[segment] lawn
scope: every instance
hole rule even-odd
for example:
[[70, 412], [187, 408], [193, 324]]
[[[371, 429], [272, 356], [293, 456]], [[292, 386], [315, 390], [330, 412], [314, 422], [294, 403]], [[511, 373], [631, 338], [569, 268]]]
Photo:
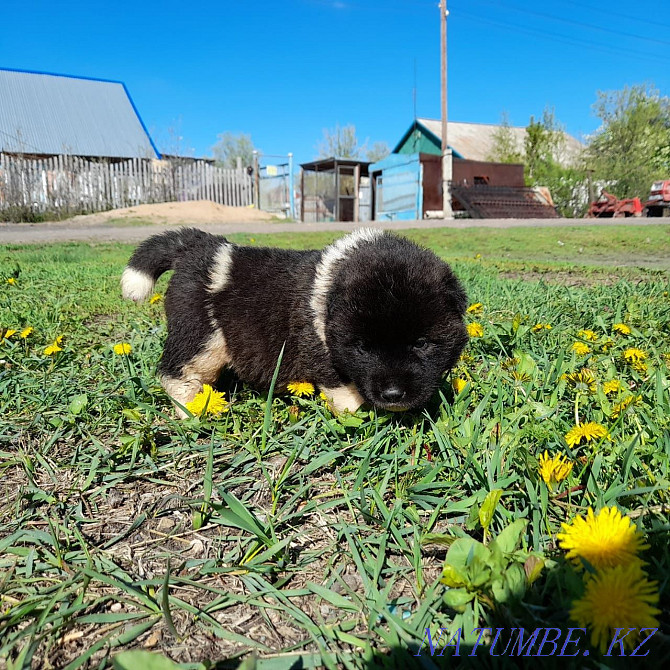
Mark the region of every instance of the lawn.
[[[646, 667], [661, 667], [669, 661], [670, 605], [670, 298], [670, 226], [588, 228], [584, 229], [413, 231], [409, 234], [450, 261], [467, 288], [472, 308], [467, 317], [473, 336], [459, 365], [424, 412], [408, 415], [364, 411], [335, 417], [318, 397], [267, 396], [223, 378], [230, 408], [225, 413], [178, 422], [154, 375], [165, 332], [161, 301], [137, 306], [120, 300], [118, 280], [133, 246], [117, 244], [63, 244], [0, 249], [0, 403], [0, 668], [147, 668], [123, 652], [137, 649], [162, 655], [165, 668], [249, 667], [434, 667], [430, 643], [463, 656], [477, 644], [476, 626], [495, 629], [481, 638], [476, 667], [521, 667], [520, 658], [491, 658], [487, 649], [500, 627], [499, 654], [518, 629], [587, 627], [579, 642], [580, 667], [617, 667], [590, 639], [596, 624], [661, 628], [644, 647]], [[601, 526], [613, 506], [625, 516], [610, 523], [611, 541], [592, 529], [578, 537], [584, 560], [570, 560], [556, 533], [573, 531], [592, 506]], [[340, 234], [231, 236], [235, 241], [300, 248], [321, 246]], [[597, 593], [581, 624], [572, 607]], [[572, 667], [563, 659], [543, 658], [543, 666]], [[114, 345], [126, 342], [133, 348], [129, 355], [114, 354]]]

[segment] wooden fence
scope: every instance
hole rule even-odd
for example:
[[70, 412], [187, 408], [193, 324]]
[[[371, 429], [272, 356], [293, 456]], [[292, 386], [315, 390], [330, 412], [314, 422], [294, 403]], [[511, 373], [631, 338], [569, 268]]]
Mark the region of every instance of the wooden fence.
[[245, 169], [226, 169], [214, 166], [204, 161], [139, 159], [131, 159], [119, 161], [92, 160], [71, 156], [58, 156], [40, 159], [19, 157], [0, 153], [0, 217], [19, 220], [44, 213], [60, 216], [100, 211], [149, 203], [177, 201], [208, 200], [231, 206], [248, 206], [254, 204], [254, 180]]

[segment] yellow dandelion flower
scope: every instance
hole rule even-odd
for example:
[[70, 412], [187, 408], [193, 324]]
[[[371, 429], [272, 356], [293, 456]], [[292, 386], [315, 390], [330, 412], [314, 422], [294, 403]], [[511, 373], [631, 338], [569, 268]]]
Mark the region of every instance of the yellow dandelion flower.
[[579, 341], [575, 341], [572, 346], [572, 350], [579, 355], [582, 356], [589, 354], [591, 350], [588, 345]]
[[114, 345], [113, 349], [114, 353], [118, 355], [123, 356], [129, 355], [132, 351], [132, 346], [128, 343], [119, 343]]
[[[591, 645], [599, 649], [604, 654], [612, 643], [617, 629], [634, 629], [623, 638], [624, 647], [630, 651], [637, 643], [639, 630], [645, 628], [659, 628], [657, 617], [662, 612], [656, 607], [659, 597], [657, 583], [648, 580], [645, 574], [638, 564], [631, 563], [607, 569], [590, 576], [585, 581], [585, 591], [583, 597], [573, 602], [570, 617], [581, 627], [591, 629]], [[619, 652], [618, 644], [614, 648], [615, 655]]]
[[466, 309], [467, 313], [476, 314], [481, 314], [483, 310], [483, 305], [481, 302], [477, 302], [472, 304]]
[[600, 424], [592, 422], [575, 425], [565, 436], [567, 444], [571, 447], [577, 446], [584, 440], [588, 442], [598, 439], [608, 437], [608, 432], [606, 428]]
[[328, 398], [324, 392], [322, 390], [319, 394], [319, 398], [324, 402], [327, 403], [329, 402]]
[[511, 374], [512, 378], [517, 382], [522, 383], [531, 382], [532, 378], [526, 371], [513, 370]]
[[622, 400], [621, 402], [617, 403], [613, 406], [612, 411], [610, 416], [615, 419], [619, 417], [623, 413], [632, 405], [635, 404], [636, 405], [640, 403], [642, 399], [642, 395], [630, 395]]
[[590, 441], [608, 437], [608, 432], [606, 428], [602, 425], [594, 422], [588, 422], [583, 424], [582, 425], [582, 432], [583, 436], [587, 442]]
[[515, 357], [511, 357], [504, 360], [501, 364], [501, 366], [504, 370], [509, 371], [513, 370], [519, 363], [519, 358]]
[[639, 551], [648, 548], [641, 533], [628, 517], [622, 515], [616, 507], [605, 507], [595, 514], [590, 506], [585, 517], [577, 515], [570, 524], [561, 523], [563, 532], [556, 534], [560, 547], [568, 552], [566, 557], [582, 568], [582, 558], [597, 570], [619, 566], [624, 566], [640, 562], [638, 555]]
[[647, 357], [647, 353], [639, 348], [632, 347], [625, 350], [622, 355], [625, 361], [631, 365], [637, 363], [644, 361]]
[[546, 450], [540, 457], [539, 462], [540, 475], [550, 490], [553, 490], [553, 484], [561, 481], [567, 478], [572, 470], [574, 464], [565, 457], [559, 454], [550, 458]]
[[647, 364], [645, 361], [648, 355], [645, 351], [634, 347], [625, 349], [622, 356], [624, 360], [631, 368], [639, 373], [643, 373], [647, 371]]
[[577, 336], [588, 341], [595, 341], [598, 339], [598, 335], [592, 330], [586, 329], [581, 329], [577, 334]]
[[300, 382], [296, 381], [297, 382], [290, 382], [287, 386], [288, 391], [292, 394], [299, 397], [304, 397], [313, 395], [315, 391], [313, 384], [305, 381]]
[[596, 389], [596, 380], [595, 376], [591, 370], [587, 368], [583, 368], [580, 370], [573, 373], [565, 374], [564, 376], [569, 386], [579, 392], [586, 393], [595, 393]]
[[618, 392], [624, 389], [624, 385], [617, 379], [613, 379], [608, 381], [603, 384], [603, 392], [607, 395], [613, 394]]
[[150, 298], [149, 302], [150, 304], [154, 304], [162, 300], [163, 296], [159, 293], [156, 293]]
[[481, 259], [482, 257], [481, 253], [476, 253], [478, 254], [475, 254], [474, 258], [477, 259]]
[[1, 339], [8, 339], [12, 336], [17, 332], [15, 329], [8, 329], [4, 331], [4, 332]]
[[632, 333], [631, 328], [627, 325], [623, 323], [617, 323], [612, 326], [613, 331], [623, 335], [628, 335]]
[[214, 415], [229, 411], [229, 404], [225, 399], [225, 394], [214, 389], [208, 384], [203, 384], [203, 390], [196, 395], [192, 401], [188, 402], [185, 406], [193, 415], [198, 416], [203, 414]]
[[53, 343], [45, 348], [43, 352], [44, 356], [49, 356], [53, 355], [58, 352], [63, 350], [61, 346], [62, 341], [63, 337], [62, 335], [56, 338]]
[[534, 333], [538, 333], [544, 330], [551, 330], [552, 328], [551, 324], [547, 323], [537, 323], [530, 329]]
[[460, 394], [467, 385], [468, 381], [460, 377], [452, 379], [452, 386], [456, 394]]
[[470, 337], [482, 337], [484, 333], [483, 327], [479, 322], [474, 322], [467, 325], [467, 332]]
[[28, 326], [21, 331], [19, 335], [20, 338], [25, 340], [26, 339], [34, 332], [34, 328], [30, 326]]
[[15, 285], [17, 284], [17, 280], [13, 277], [11, 277], [6, 280], [7, 285], [8, 284], [11, 285]]

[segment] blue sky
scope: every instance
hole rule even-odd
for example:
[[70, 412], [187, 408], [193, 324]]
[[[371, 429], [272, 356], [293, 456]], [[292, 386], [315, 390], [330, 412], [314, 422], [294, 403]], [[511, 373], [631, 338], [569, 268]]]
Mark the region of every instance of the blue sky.
[[[418, 117], [440, 118], [440, 59], [438, 0], [356, 0], [210, 1], [138, 0], [131, 2], [4, 0], [0, 36], [0, 66], [121, 80], [126, 83], [144, 121], [160, 149], [208, 156], [219, 132], [249, 133], [256, 147], [268, 154], [294, 153], [298, 163], [314, 159], [325, 128], [354, 123], [360, 141], [396, 143], [414, 119], [414, 84]], [[670, 95], [670, 18], [659, 1], [558, 0], [542, 3], [525, 0], [449, 0], [449, 118], [456, 121], [498, 123], [504, 110], [513, 124], [524, 125], [549, 105], [568, 131], [578, 137], [596, 130], [598, 123], [591, 110], [598, 89], [609, 90], [637, 83], [654, 83], [663, 95]]]

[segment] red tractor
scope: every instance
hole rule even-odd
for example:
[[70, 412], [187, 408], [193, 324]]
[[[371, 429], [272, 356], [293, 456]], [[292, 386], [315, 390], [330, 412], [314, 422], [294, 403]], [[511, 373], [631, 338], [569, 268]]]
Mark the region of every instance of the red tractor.
[[599, 199], [591, 203], [588, 212], [586, 216], [592, 218], [618, 218], [634, 216], [639, 217], [642, 215], [642, 205], [639, 197], [624, 199], [620, 199], [603, 189]]
[[670, 180], [661, 180], [653, 183], [648, 200], [644, 204], [647, 217], [666, 217], [670, 216]]

